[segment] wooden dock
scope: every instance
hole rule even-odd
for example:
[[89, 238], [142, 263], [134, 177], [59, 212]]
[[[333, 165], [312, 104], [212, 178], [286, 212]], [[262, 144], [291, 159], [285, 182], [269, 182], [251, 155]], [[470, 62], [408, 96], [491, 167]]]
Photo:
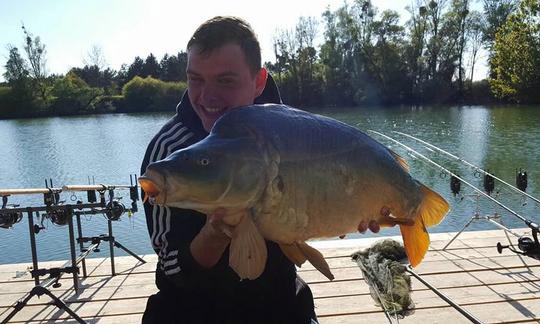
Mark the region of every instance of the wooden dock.
[[[454, 235], [453, 233], [433, 234], [431, 248], [423, 262], [416, 270], [423, 278], [484, 323], [540, 323], [540, 261], [531, 258], [518, 256], [506, 250], [499, 255], [495, 247], [497, 242], [508, 243], [504, 231], [465, 232], [444, 251], [442, 249]], [[87, 263], [88, 277], [81, 280], [81, 289], [78, 295], [74, 294], [72, 278], [65, 275], [60, 288], [52, 288], [52, 292], [66, 302], [69, 307], [89, 323], [140, 323], [148, 296], [156, 291], [154, 283], [155, 255], [145, 255], [146, 264], [141, 264], [133, 257], [115, 257], [117, 275], [112, 278], [109, 259], [89, 259]], [[358, 249], [367, 247], [380, 238], [314, 242], [313, 244], [323, 252], [336, 278], [331, 282], [307, 263], [299, 271], [300, 275], [308, 282], [314, 293], [317, 314], [321, 323], [389, 323], [381, 309], [375, 306], [357, 265], [351, 261], [350, 254]], [[416, 309], [414, 314], [398, 321], [402, 323], [470, 323], [467, 319], [429, 289], [417, 280], [413, 279], [413, 298]], [[0, 265], [0, 322], [12, 311], [14, 303], [32, 289], [34, 282], [26, 270], [29, 264]], [[74, 323], [68, 314], [51, 305], [48, 296], [34, 297], [9, 323], [40, 323], [60, 321]], [[40, 267], [61, 266], [64, 262], [40, 262]], [[525, 229], [515, 231], [519, 233], [526, 233]], [[511, 236], [512, 241], [516, 242], [515, 236]]]

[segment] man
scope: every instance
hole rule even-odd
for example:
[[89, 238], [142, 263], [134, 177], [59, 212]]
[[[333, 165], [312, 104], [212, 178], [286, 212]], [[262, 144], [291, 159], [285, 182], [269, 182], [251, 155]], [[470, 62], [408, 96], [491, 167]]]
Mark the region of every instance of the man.
[[[158, 254], [159, 260], [156, 272], [156, 282], [159, 292], [149, 298], [142, 323], [308, 323], [316, 321], [312, 295], [307, 285], [297, 276], [295, 267], [283, 254], [277, 244], [268, 241], [268, 259], [265, 270], [257, 280], [241, 280], [228, 265], [228, 246], [231, 239], [220, 230], [222, 214], [219, 210], [212, 215], [203, 215], [193, 211], [144, 204], [152, 246]], [[252, 29], [245, 21], [234, 17], [215, 17], [205, 22], [197, 29], [187, 45], [188, 55], [188, 89], [177, 108], [177, 113], [158, 133], [150, 142], [142, 164], [141, 174], [145, 171], [148, 164], [164, 158], [173, 152], [197, 142], [206, 137], [217, 119], [230, 110], [255, 103], [281, 103], [281, 98], [274, 82], [261, 65], [260, 46]]]

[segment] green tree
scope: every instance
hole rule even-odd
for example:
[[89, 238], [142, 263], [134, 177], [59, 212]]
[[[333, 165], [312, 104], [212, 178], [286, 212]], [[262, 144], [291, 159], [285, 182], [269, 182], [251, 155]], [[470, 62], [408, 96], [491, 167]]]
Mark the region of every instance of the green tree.
[[519, 0], [483, 0], [483, 5], [485, 21], [484, 32], [484, 40], [487, 46], [490, 50], [495, 40], [496, 34], [500, 28], [506, 23], [508, 17], [518, 9]]
[[371, 76], [377, 82], [377, 86], [381, 95], [380, 102], [386, 104], [399, 102], [406, 98], [407, 86], [406, 68], [403, 63], [403, 38], [404, 28], [399, 25], [399, 14], [391, 10], [386, 10], [381, 13], [380, 18], [373, 21], [373, 34], [375, 43], [372, 47], [368, 68]]
[[113, 94], [117, 92], [115, 79], [116, 77], [116, 71], [108, 68], [101, 70], [98, 65], [86, 65], [82, 68], [73, 68], [69, 71], [74, 73], [83, 80], [91, 87], [102, 88], [106, 94]]
[[91, 87], [73, 71], [69, 71], [64, 77], [55, 80], [51, 93], [53, 97], [52, 104], [50, 108], [50, 112], [55, 115], [77, 114], [94, 112], [94, 104], [96, 99], [103, 94], [103, 90], [98, 88]]
[[20, 54], [17, 47], [8, 45], [9, 53], [8, 61], [6, 63], [4, 77], [10, 87], [3, 88], [3, 98], [0, 104], [0, 117], [13, 117], [26, 115], [31, 113], [34, 108], [33, 104], [34, 96], [30, 80], [27, 63]]
[[511, 100], [517, 102], [540, 102], [540, 0], [523, 0], [519, 7], [518, 12], [509, 16], [507, 21], [496, 33], [491, 62], [492, 72], [490, 83], [492, 90], [497, 97]]
[[484, 43], [483, 40], [483, 32], [485, 29], [485, 25], [486, 23], [484, 17], [480, 12], [476, 11], [472, 11], [469, 15], [467, 22], [468, 25], [467, 30], [469, 43], [470, 53], [470, 79], [471, 84], [474, 80], [474, 71], [477, 60], [477, 56], [478, 52]]
[[127, 74], [126, 72], [125, 82], [132, 80], [135, 76], [139, 76], [143, 75], [144, 61], [138, 56], [136, 56], [133, 63], [127, 68]]
[[160, 66], [155, 56], [151, 53], [147, 56], [142, 68], [142, 73], [139, 75], [142, 77], [151, 76], [155, 78], [159, 78], [161, 73], [160, 72]]
[[327, 9], [323, 14], [325, 29], [324, 36], [325, 40], [320, 49], [320, 58], [322, 66], [324, 82], [324, 103], [332, 105], [344, 105], [348, 106], [354, 104], [353, 97], [353, 90], [351, 89], [349, 71], [344, 64], [345, 55], [343, 37], [340, 28], [340, 23], [341, 17], [347, 15], [343, 12], [347, 9], [341, 8], [334, 12]]
[[[317, 56], [317, 52], [314, 46], [314, 41], [317, 34], [317, 22], [315, 18], [311, 17], [300, 17], [298, 22], [294, 30], [281, 30], [278, 35], [274, 40], [274, 47], [278, 64], [270, 66], [272, 72], [276, 72], [278, 76], [278, 81], [284, 97], [288, 102], [297, 105], [309, 105], [320, 103], [320, 73], [315, 73], [318, 68], [316, 64]], [[282, 69], [287, 70], [287, 73], [281, 74]]]
[[164, 81], [187, 81], [186, 75], [187, 61], [187, 53], [182, 51], [176, 55], [170, 56], [166, 53], [159, 64], [160, 66], [160, 79]]
[[6, 72], [3, 74], [8, 83], [12, 84], [17, 82], [22, 81], [28, 78], [29, 74], [28, 68], [26, 63], [19, 53], [18, 48], [10, 45], [8, 45], [9, 55], [8, 61], [7, 61], [5, 66]]
[[426, 46], [427, 22], [427, 9], [417, 0], [417, 2], [413, 2], [407, 9], [412, 16], [406, 24], [408, 28], [409, 39], [405, 41], [404, 54], [404, 60], [406, 67], [409, 83], [409, 95], [414, 100], [422, 100], [422, 83], [425, 78], [426, 64], [424, 53]]
[[24, 49], [26, 53], [29, 67], [29, 74], [31, 78], [31, 82], [34, 89], [37, 93], [42, 105], [47, 106], [49, 98], [48, 93], [50, 88], [49, 83], [49, 79], [47, 78], [46, 57], [46, 50], [45, 46], [41, 41], [39, 36], [34, 37], [23, 25], [22, 27], [25, 38], [25, 42]]

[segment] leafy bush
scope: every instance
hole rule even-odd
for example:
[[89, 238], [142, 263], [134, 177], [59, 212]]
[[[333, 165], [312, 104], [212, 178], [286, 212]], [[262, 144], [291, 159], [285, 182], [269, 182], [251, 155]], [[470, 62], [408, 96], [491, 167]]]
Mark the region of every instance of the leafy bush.
[[174, 110], [182, 95], [187, 87], [186, 82], [166, 82], [150, 77], [142, 78], [137, 76], [124, 85], [122, 92], [124, 99], [122, 111], [129, 112], [154, 111]]

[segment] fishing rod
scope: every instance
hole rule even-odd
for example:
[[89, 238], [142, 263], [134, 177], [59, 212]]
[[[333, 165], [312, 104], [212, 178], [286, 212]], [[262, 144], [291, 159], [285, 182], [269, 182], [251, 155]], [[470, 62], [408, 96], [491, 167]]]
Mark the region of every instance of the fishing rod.
[[521, 194], [522, 194], [536, 202], [540, 204], [540, 200], [533, 196], [503, 180], [490, 173], [471, 163], [459, 157], [436, 146], [423, 140], [409, 134], [397, 131], [392, 131], [395, 133], [407, 137], [416, 141], [428, 147], [446, 155], [454, 159], [471, 167], [476, 171], [482, 173], [495, 179], [509, 187], [513, 190]]
[[368, 131], [371, 132], [389, 140], [401, 146], [411, 153], [441, 170], [458, 179], [470, 187], [479, 194], [485, 197], [521, 220], [531, 229], [534, 241], [528, 237], [520, 237], [518, 246], [523, 252], [518, 251], [507, 246], [504, 246], [499, 243], [497, 245], [497, 250], [501, 253], [504, 248], [509, 248], [512, 252], [528, 256], [540, 260], [540, 243], [538, 237], [540, 230], [538, 225], [532, 221], [525, 218], [496, 199], [492, 197], [460, 177], [451, 171], [438, 164], [424, 155], [391, 137], [376, 131], [370, 130]]

